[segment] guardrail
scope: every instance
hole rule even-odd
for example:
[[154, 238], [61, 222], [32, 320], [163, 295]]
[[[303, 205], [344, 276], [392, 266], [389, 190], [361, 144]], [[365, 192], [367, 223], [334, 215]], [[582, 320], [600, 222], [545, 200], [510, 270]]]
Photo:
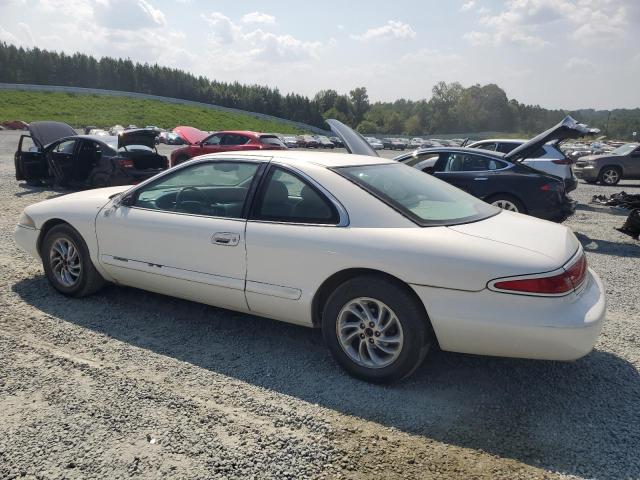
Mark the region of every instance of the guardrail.
[[249, 115], [255, 118], [280, 122], [322, 135], [334, 135], [330, 132], [311, 125], [270, 115], [211, 104], [169, 97], [165, 97], [141, 93], [89, 88], [64, 86], [40, 85], [28, 84], [0, 83], [0, 90], [14, 90], [84, 94], [125, 97], [141, 99], [161, 101], [167, 103], [186, 105], [233, 113]]

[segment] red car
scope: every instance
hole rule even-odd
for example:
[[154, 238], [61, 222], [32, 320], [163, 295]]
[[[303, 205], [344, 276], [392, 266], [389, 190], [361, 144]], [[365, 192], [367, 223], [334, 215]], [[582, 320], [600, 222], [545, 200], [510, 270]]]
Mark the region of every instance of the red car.
[[174, 132], [184, 139], [188, 144], [171, 152], [171, 166], [177, 165], [194, 157], [205, 154], [212, 153], [234, 151], [261, 150], [278, 150], [287, 149], [286, 145], [276, 136], [271, 134], [266, 134], [249, 131], [222, 131], [211, 134], [192, 127], [182, 126], [174, 128]]

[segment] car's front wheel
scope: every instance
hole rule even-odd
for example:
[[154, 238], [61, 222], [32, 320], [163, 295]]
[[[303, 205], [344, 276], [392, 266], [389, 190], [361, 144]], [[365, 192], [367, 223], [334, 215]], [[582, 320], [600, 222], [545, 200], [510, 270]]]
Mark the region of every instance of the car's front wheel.
[[514, 212], [525, 213], [525, 208], [521, 201], [510, 195], [504, 194], [499, 194], [494, 196], [487, 199], [487, 203], [489, 203], [502, 209]]
[[103, 278], [95, 268], [90, 258], [88, 249], [80, 234], [68, 224], [61, 224], [55, 226], [48, 231], [42, 243], [41, 250], [41, 256], [44, 270], [49, 281], [55, 289], [66, 295], [77, 297], [87, 296], [99, 290], [105, 283]]
[[322, 321], [323, 337], [334, 358], [348, 373], [357, 378], [376, 383], [385, 383], [399, 380], [409, 375], [421, 364], [431, 345], [432, 337], [426, 314], [423, 307], [404, 287], [393, 281], [377, 276], [362, 276], [347, 281], [339, 286], [327, 300], [323, 313]]
[[622, 177], [620, 169], [616, 167], [606, 167], [601, 170], [598, 180], [605, 185], [616, 185], [620, 181]]

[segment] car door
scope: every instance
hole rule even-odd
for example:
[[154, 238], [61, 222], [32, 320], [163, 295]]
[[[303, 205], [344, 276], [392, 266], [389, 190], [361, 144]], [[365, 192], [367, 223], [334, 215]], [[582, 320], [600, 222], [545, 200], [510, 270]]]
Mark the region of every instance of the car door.
[[628, 157], [623, 158], [623, 162], [624, 176], [627, 178], [640, 178], [640, 147], [638, 147], [627, 156]]
[[76, 153], [79, 143], [78, 139], [66, 139], [54, 144], [47, 148], [47, 155], [51, 169], [55, 172], [55, 176], [60, 180], [69, 181], [75, 178], [75, 174], [74, 170], [75, 166], [75, 159]]
[[99, 261], [112, 277], [119, 283], [205, 303], [240, 310], [247, 310], [244, 292], [246, 268], [245, 233], [245, 205], [253, 184], [263, 164], [258, 162], [238, 160], [203, 161], [174, 171], [136, 189], [125, 197], [119, 207], [106, 209], [99, 213], [95, 224], [99, 247]]
[[459, 152], [449, 152], [448, 155], [441, 155], [439, 160], [436, 163], [434, 175], [458, 187], [479, 198], [485, 198], [494, 193], [499, 191], [500, 177], [498, 172], [509, 165], [505, 162], [491, 157], [473, 153]]
[[45, 156], [41, 149], [36, 146], [31, 136], [27, 135], [22, 135], [19, 140], [18, 147], [14, 157], [16, 180], [37, 180], [49, 177], [48, 168]]
[[221, 146], [221, 141], [224, 135], [218, 134], [213, 134], [202, 141], [199, 147], [199, 151], [195, 152], [194, 156], [211, 153], [215, 153], [219, 152], [224, 151]]
[[323, 254], [332, 255], [331, 246], [340, 236], [348, 222], [346, 211], [333, 196], [307, 176], [290, 166], [279, 165], [272, 162], [257, 193], [247, 224], [246, 238], [248, 266], [247, 270], [246, 297], [250, 310], [261, 315], [301, 324], [309, 324], [312, 297], [319, 286], [312, 283], [318, 278], [309, 273], [318, 270], [317, 260]]
[[224, 147], [225, 151], [237, 151], [254, 150], [256, 149], [256, 145], [252, 143], [250, 137], [240, 134], [228, 133], [223, 136], [221, 143]]

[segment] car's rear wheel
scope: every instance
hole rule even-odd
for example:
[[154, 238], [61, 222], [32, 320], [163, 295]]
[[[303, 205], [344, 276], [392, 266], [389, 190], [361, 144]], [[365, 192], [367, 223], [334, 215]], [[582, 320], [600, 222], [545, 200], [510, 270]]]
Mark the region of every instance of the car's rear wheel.
[[385, 383], [399, 380], [411, 374], [422, 362], [429, 349], [432, 337], [425, 311], [421, 304], [400, 285], [395, 282], [376, 276], [363, 276], [349, 280], [338, 286], [328, 299], [323, 312], [322, 322], [323, 336], [334, 358], [348, 373], [357, 378], [376, 383]]
[[55, 226], [48, 231], [42, 243], [41, 250], [41, 256], [44, 270], [49, 281], [55, 289], [64, 294], [75, 297], [87, 296], [99, 290], [105, 283], [103, 278], [95, 268], [90, 258], [87, 246], [81, 236], [74, 228], [67, 224], [61, 224]]
[[599, 175], [598, 180], [601, 184], [608, 185], [616, 185], [621, 180], [622, 176], [620, 169], [617, 167], [604, 167], [601, 171]]
[[514, 197], [510, 195], [504, 194], [498, 194], [487, 199], [487, 203], [489, 203], [493, 205], [508, 211], [516, 212], [521, 213], [525, 213], [525, 208], [521, 201]]

